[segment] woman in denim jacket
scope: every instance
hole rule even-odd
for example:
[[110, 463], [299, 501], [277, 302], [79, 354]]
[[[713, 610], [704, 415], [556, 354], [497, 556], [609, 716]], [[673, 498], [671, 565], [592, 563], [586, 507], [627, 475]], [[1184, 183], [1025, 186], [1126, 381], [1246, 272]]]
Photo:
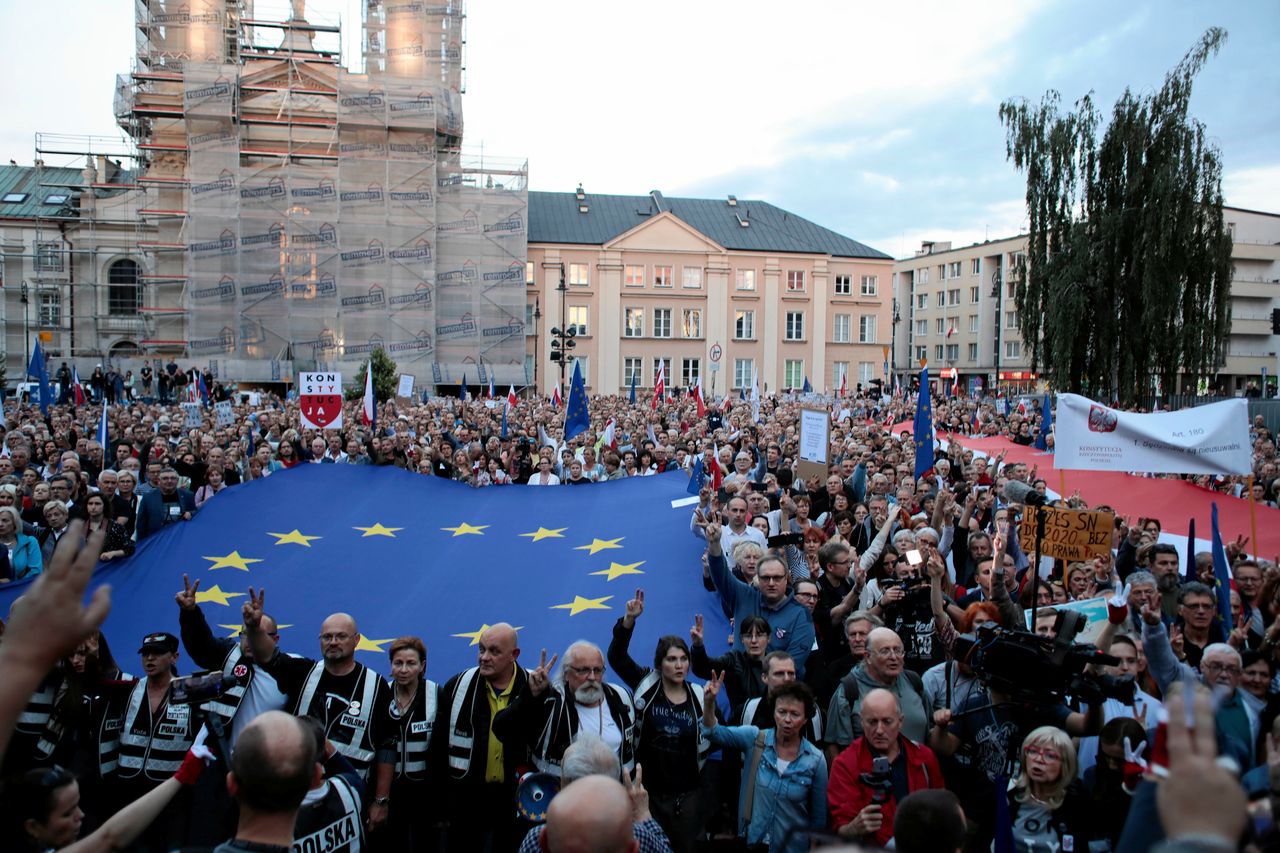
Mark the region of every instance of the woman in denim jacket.
[[725, 678], [722, 674], [708, 681], [704, 689], [704, 713], [701, 728], [713, 745], [734, 748], [743, 753], [743, 770], [739, 802], [739, 834], [745, 834], [749, 850], [776, 853], [800, 853], [809, 849], [808, 830], [824, 830], [827, 818], [827, 766], [821, 750], [801, 735], [815, 711], [815, 701], [808, 686], [799, 682], [788, 683], [774, 689], [769, 698], [773, 702], [774, 728], [761, 730], [755, 726], [721, 726], [716, 723], [716, 699]]

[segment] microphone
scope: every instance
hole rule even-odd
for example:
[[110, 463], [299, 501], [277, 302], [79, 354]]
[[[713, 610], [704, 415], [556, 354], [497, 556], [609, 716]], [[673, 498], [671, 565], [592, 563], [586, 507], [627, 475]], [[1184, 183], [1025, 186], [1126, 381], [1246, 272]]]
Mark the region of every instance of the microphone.
[[1004, 494], [1007, 504], [1022, 504], [1026, 506], [1041, 507], [1045, 505], [1045, 497], [1036, 490], [1021, 481], [1010, 480], [1005, 483]]

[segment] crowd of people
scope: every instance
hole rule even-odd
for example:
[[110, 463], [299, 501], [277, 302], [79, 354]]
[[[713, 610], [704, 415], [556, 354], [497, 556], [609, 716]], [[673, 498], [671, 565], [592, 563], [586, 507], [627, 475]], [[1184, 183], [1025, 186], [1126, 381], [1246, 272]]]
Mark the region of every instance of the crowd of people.
[[[1048, 489], [1032, 468], [978, 451], [965, 435], [1038, 433], [1040, 415], [993, 400], [935, 400], [940, 442], [927, 474], [915, 477], [915, 441], [888, 428], [912, 417], [913, 399], [860, 392], [832, 403], [831, 464], [825, 477], [796, 476], [801, 399], [786, 395], [702, 405], [692, 396], [636, 407], [620, 396], [590, 399], [592, 431], [563, 442], [563, 413], [543, 400], [384, 402], [376, 424], [320, 433], [300, 429], [296, 403], [267, 396], [258, 407], [234, 401], [229, 424], [208, 409], [197, 424], [171, 402], [143, 397], [109, 402], [107, 446], [93, 439], [102, 407], [61, 402], [48, 411], [10, 403], [0, 465], [0, 581], [37, 580], [14, 605], [0, 645], [0, 745], [4, 745], [3, 849], [262, 850], [589, 850], [804, 849], [822, 840], [902, 850], [985, 850], [1007, 838], [1015, 850], [1230, 850], [1278, 843], [1270, 796], [1280, 792], [1279, 568], [1250, 555], [1243, 535], [1230, 543], [1232, 631], [1218, 622], [1211, 559], [1197, 554], [1191, 580], [1155, 518], [1117, 519], [1110, 553], [1086, 562], [1032, 561], [1018, 528], [1026, 491]], [[177, 589], [175, 612], [137, 626], [138, 658], [112, 651], [98, 628], [108, 612], [105, 594], [80, 602], [93, 563], [130, 556], [137, 541], [190, 519], [228, 487], [304, 464], [384, 464], [479, 485], [583, 484], [697, 468], [707, 476], [690, 516], [691, 553], [701, 548], [705, 589], [689, 589], [689, 623], [664, 625], [654, 652], [630, 649], [646, 600], [638, 589], [610, 634], [536, 656], [538, 626], [491, 625], [479, 636], [477, 666], [436, 680], [426, 678], [430, 636], [396, 638], [380, 671], [356, 660], [359, 627], [341, 612], [322, 622], [316, 659], [282, 654], [265, 590], [252, 591], [238, 640], [216, 638], [197, 603], [198, 579]], [[1108, 622], [1092, 642], [1098, 656], [1076, 673], [1051, 662], [1061, 603], [1105, 598]], [[1270, 490], [1277, 462], [1271, 434], [1254, 424], [1256, 479]], [[712, 605], [732, 619], [733, 636], [708, 638], [698, 611]], [[530, 799], [532, 770], [560, 781], [550, 806]], [[998, 655], [1013, 647], [1042, 649], [1045, 658]], [[207, 680], [177, 679], [188, 660]]]

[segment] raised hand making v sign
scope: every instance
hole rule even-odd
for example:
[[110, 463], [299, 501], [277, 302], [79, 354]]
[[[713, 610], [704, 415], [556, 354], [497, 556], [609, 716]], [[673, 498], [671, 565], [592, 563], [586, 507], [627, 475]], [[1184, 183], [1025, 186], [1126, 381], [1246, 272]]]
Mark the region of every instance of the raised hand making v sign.
[[644, 590], [638, 588], [634, 598], [630, 599], [626, 604], [626, 611], [622, 621], [624, 626], [629, 630], [634, 628], [636, 619], [644, 612]]

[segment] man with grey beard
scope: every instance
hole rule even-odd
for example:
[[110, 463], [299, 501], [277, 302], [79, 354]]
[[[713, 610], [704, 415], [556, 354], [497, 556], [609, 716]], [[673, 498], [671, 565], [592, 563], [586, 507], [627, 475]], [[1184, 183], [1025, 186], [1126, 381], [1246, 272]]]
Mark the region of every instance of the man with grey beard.
[[581, 731], [598, 735], [616, 753], [623, 768], [630, 772], [634, 764], [635, 732], [635, 710], [629, 693], [623, 686], [605, 681], [604, 655], [599, 647], [587, 641], [576, 641], [565, 651], [563, 661], [554, 678], [548, 676], [557, 658], [547, 663], [544, 649], [539, 668], [530, 670], [527, 685], [493, 721], [493, 732], [505, 744], [528, 746], [539, 770], [558, 774], [565, 751]]

